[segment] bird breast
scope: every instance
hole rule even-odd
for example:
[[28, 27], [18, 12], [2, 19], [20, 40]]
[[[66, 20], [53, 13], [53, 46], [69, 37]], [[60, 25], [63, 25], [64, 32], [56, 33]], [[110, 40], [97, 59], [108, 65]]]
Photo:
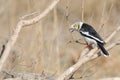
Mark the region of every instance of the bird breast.
[[97, 42], [93, 39], [86, 37], [84, 37], [84, 38], [88, 44], [93, 44], [97, 45]]

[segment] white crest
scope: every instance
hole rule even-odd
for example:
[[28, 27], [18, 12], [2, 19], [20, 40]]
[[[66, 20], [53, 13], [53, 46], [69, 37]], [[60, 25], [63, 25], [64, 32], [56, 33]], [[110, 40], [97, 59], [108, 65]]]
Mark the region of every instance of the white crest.
[[83, 24], [83, 22], [76, 22], [72, 24], [70, 28], [71, 31], [73, 31], [75, 23], [76, 24], [80, 25], [79, 26], [78, 32], [80, 30]]
[[84, 22], [76, 22], [72, 24], [72, 28], [75, 24], [78, 24], [79, 25], [79, 29], [82, 27], [83, 23]]
[[79, 22], [80, 28], [82, 27], [83, 23], [84, 22]]

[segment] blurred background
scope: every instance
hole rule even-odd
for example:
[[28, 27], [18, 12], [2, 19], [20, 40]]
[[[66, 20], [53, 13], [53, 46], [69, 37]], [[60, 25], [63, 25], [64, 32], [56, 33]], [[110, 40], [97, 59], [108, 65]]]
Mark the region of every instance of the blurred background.
[[[84, 49], [85, 45], [79, 44], [74, 42], [70, 42], [70, 41], [77, 40], [83, 38], [78, 34], [80, 33], [75, 32], [71, 34], [69, 31], [69, 27], [73, 22], [78, 21], [83, 21], [90, 24], [98, 31], [101, 36], [105, 39], [120, 25], [120, 1], [118, 0], [83, 0], [71, 0], [61, 0], [57, 6], [45, 17], [42, 19], [37, 23], [29, 26], [23, 27], [15, 44], [11, 51], [9, 58], [6, 63], [5, 69], [12, 71], [19, 72], [27, 72], [42, 73], [43, 71], [48, 74], [54, 74], [59, 75], [72, 65], [76, 63], [81, 51]], [[17, 23], [18, 23], [20, 17], [30, 13], [37, 12], [41, 13], [42, 12], [51, 4], [53, 0], [4, 0], [0, 0], [0, 50], [2, 50], [2, 45], [6, 44], [6, 43], [12, 35]], [[77, 78], [86, 79], [84, 80], [91, 79], [91, 80], [95, 79], [107, 77], [119, 77], [120, 75], [120, 46], [117, 46], [113, 48], [113, 49], [109, 51], [110, 55], [111, 56], [107, 58], [103, 56], [100, 57], [83, 65], [75, 74], [74, 77]], [[110, 41], [110, 43], [109, 44], [114, 42], [119, 38], [120, 32]], [[84, 15], [82, 20], [82, 13], [84, 10]], [[104, 24], [105, 25], [101, 28], [102, 24]], [[81, 40], [82, 43], [85, 40]], [[84, 9], [81, 7], [84, 6]]]

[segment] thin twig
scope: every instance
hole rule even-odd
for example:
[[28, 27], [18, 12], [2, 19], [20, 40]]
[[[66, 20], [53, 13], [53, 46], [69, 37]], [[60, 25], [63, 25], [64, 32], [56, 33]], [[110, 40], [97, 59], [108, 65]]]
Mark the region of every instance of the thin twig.
[[116, 43], [113, 43], [106, 47], [107, 50], [109, 51], [110, 50], [115, 46], [120, 44], [119, 42], [114, 42]]
[[104, 26], [104, 17], [105, 13], [106, 3], [108, 1], [105, 0], [102, 13], [101, 17], [100, 24], [99, 28], [101, 28], [101, 26]]
[[108, 13], [107, 18], [105, 22], [106, 23], [110, 18], [111, 13], [113, 8], [113, 3], [112, 3]]
[[120, 31], [120, 26], [118, 26], [117, 29], [112, 32], [112, 35], [111, 33], [109, 37], [108, 35], [108, 38], [104, 41], [107, 43], [115, 36], [118, 31]]
[[81, 3], [82, 7], [82, 22], [84, 22], [84, 0], [82, 0], [82, 5]]
[[87, 45], [87, 43], [81, 42], [78, 40], [73, 40], [75, 41], [71, 41], [67, 42], [67, 44], [75, 42], [76, 43], [83, 45]]
[[22, 20], [26, 18], [34, 15], [39, 13], [41, 12], [32, 12], [34, 13], [27, 14], [21, 17], [20, 16], [20, 20]]
[[36, 23], [42, 18], [46, 16], [56, 5], [60, 0], [54, 0], [50, 6], [48, 6], [48, 8], [44, 10], [41, 14], [37, 16], [32, 19], [26, 20], [22, 20], [24, 24], [24, 26], [30, 25]]

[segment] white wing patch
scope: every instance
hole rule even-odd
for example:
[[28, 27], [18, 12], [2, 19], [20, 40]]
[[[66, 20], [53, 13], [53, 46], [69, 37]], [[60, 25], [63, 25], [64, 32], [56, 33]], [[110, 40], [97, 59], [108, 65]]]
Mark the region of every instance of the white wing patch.
[[84, 37], [84, 38], [88, 44], [93, 44], [97, 45], [97, 44], [96, 40], [86, 37]]
[[89, 36], [98, 41], [102, 43], [103, 43], [105, 42], [100, 40], [100, 39], [89, 34], [89, 32], [82, 32], [82, 31], [80, 32], [87, 36]]

